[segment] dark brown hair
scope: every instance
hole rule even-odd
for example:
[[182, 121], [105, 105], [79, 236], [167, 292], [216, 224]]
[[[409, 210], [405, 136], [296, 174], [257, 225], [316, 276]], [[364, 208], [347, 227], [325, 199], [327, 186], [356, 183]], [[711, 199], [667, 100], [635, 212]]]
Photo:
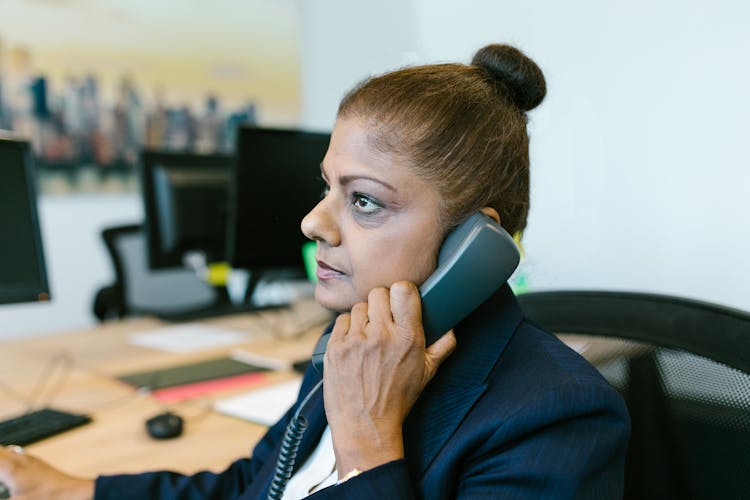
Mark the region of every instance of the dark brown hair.
[[456, 64], [440, 64], [410, 67], [365, 80], [346, 95], [339, 106], [338, 116], [358, 118], [369, 128], [371, 144], [379, 151], [403, 162], [436, 187], [443, 200], [443, 227], [449, 230], [474, 211], [485, 206], [493, 207], [500, 215], [502, 225], [513, 235], [525, 227], [529, 204], [529, 155], [526, 111], [533, 109], [543, 100], [546, 92], [545, 80], [539, 67], [519, 50], [509, 46], [496, 44], [484, 47], [476, 53], [470, 65]]

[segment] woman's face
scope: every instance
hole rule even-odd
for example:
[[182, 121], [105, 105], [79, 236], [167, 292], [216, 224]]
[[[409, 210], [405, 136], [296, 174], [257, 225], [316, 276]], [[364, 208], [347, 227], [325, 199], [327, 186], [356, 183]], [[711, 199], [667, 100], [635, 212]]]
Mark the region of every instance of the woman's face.
[[436, 190], [404, 166], [372, 148], [369, 144], [367, 130], [357, 119], [339, 119], [334, 128], [328, 150], [320, 168], [328, 188], [325, 196], [302, 221], [302, 230], [307, 237], [317, 241], [317, 282], [315, 297], [321, 305], [331, 310], [347, 311], [356, 303], [365, 301], [370, 290], [379, 286], [389, 286], [397, 281], [407, 280], [419, 285], [434, 271], [442, 233], [440, 222], [440, 196]]

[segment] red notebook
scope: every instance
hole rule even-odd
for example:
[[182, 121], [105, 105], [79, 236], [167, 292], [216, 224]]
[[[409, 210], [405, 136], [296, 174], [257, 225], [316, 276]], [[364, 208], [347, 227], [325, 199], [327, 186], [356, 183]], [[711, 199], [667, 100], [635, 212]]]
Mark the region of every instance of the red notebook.
[[166, 402], [172, 402], [201, 396], [207, 394], [237, 387], [259, 385], [267, 379], [268, 368], [258, 366], [227, 357], [215, 359], [120, 376], [119, 379], [136, 387], [149, 389], [159, 400]]

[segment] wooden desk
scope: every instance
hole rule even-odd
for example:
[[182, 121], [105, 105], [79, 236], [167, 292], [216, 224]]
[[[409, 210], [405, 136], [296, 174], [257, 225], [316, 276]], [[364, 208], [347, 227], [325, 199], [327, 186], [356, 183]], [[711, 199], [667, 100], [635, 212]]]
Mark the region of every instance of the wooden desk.
[[[90, 330], [22, 341], [0, 342], [0, 382], [24, 396], [32, 394], [36, 383], [55, 356], [65, 356], [74, 360], [69, 370], [57, 370], [54, 379], [64, 383], [48, 404], [53, 407], [93, 415], [93, 423], [28, 446], [29, 452], [72, 474], [91, 477], [100, 474], [166, 469], [189, 473], [205, 469], [220, 471], [237, 458], [250, 455], [253, 446], [265, 431], [265, 427], [218, 414], [210, 410], [211, 401], [204, 398], [169, 406], [184, 417], [186, 425], [183, 435], [173, 440], [157, 441], [147, 435], [144, 425], [146, 419], [165, 410], [165, 406], [149, 395], [139, 394], [130, 386], [117, 380], [117, 375], [181, 364], [226, 355], [231, 347], [188, 354], [171, 354], [128, 344], [128, 334], [164, 326], [159, 320], [146, 318], [105, 324]], [[252, 342], [237, 347], [268, 356], [296, 360], [308, 357], [324, 325], [331, 317], [314, 303], [299, 303], [292, 310], [272, 311], [214, 319], [203, 323], [246, 332], [252, 335]], [[575, 348], [586, 342], [582, 353], [594, 363], [605, 360], [612, 347], [601, 350], [596, 339], [573, 336], [560, 336]], [[0, 418], [6, 418], [23, 411], [25, 406], [0, 388]], [[285, 380], [295, 376], [290, 371], [272, 374], [268, 383]], [[241, 389], [216, 394], [211, 397], [217, 399], [247, 390]], [[68, 380], [59, 380], [67, 374]]]
[[[90, 477], [103, 473], [136, 472], [155, 469], [168, 469], [188, 473], [204, 469], [221, 470], [238, 457], [249, 456], [254, 445], [265, 431], [265, 427], [221, 415], [210, 410], [211, 400], [195, 400], [168, 406], [185, 418], [185, 429], [182, 437], [158, 442], [147, 435], [144, 425], [145, 419], [165, 410], [165, 406], [149, 395], [138, 394], [132, 387], [117, 380], [114, 376], [217, 357], [228, 353], [231, 347], [188, 354], [174, 354], [138, 347], [128, 343], [128, 334], [163, 326], [159, 320], [146, 318], [105, 324], [89, 330], [21, 341], [0, 342], [0, 382], [24, 396], [30, 395], [51, 359], [57, 356], [73, 358], [70, 370], [57, 369], [52, 380], [65, 383], [48, 404], [53, 407], [92, 415], [95, 422], [28, 446], [28, 451], [69, 473]], [[238, 347], [264, 355], [295, 360], [309, 357], [315, 342], [329, 316], [314, 303], [300, 303], [290, 310], [271, 311], [213, 319], [204, 323], [250, 333], [253, 341]], [[23, 411], [25, 406], [0, 388], [0, 418], [6, 418]], [[271, 374], [269, 382], [286, 380], [294, 376], [290, 371]], [[225, 397], [244, 390], [234, 390], [212, 395], [212, 399]], [[67, 373], [68, 380], [60, 380]]]

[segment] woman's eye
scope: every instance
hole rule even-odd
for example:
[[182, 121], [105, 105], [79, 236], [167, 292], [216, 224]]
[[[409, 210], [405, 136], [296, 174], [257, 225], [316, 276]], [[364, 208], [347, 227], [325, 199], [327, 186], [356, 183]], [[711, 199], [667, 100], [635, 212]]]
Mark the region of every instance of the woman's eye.
[[372, 214], [378, 211], [383, 208], [382, 205], [365, 195], [357, 193], [353, 194], [353, 204], [356, 210], [361, 213], [366, 214]]

